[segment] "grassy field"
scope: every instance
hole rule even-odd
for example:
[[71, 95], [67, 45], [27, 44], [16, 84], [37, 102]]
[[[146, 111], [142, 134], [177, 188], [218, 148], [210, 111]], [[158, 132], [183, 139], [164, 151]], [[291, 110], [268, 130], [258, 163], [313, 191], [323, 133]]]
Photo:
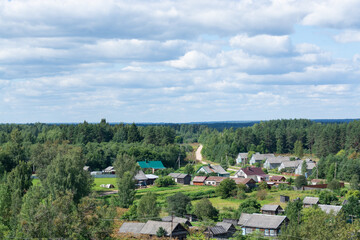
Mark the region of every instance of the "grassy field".
[[[94, 185], [93, 190], [98, 191], [106, 191], [117, 190], [117, 184], [116, 179], [118, 178], [94, 178], [95, 187]], [[111, 184], [115, 186], [115, 188], [113, 189], [109, 189], [100, 187], [101, 184]]]

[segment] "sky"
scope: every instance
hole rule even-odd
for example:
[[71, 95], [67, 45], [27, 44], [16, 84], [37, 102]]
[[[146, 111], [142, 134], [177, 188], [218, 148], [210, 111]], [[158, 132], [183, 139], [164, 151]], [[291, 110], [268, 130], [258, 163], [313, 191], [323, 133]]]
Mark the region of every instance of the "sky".
[[109, 122], [182, 122], [262, 120], [295, 118], [326, 119], [359, 118], [360, 96], [360, 1], [356, 0], [236, 0], [181, 0], [144, 1], [132, 0], [1, 0], [0, 5], [0, 123], [56, 123], [99, 122], [103, 117]]

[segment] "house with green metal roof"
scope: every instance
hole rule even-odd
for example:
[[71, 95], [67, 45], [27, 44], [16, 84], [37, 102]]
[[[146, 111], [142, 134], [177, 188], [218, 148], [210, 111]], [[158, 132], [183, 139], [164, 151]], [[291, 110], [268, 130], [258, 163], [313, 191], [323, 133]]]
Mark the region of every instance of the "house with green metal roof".
[[143, 169], [152, 169], [152, 170], [154, 174], [155, 170], [161, 169], [165, 169], [165, 168], [162, 162], [160, 161], [149, 161], [145, 160], [147, 161], [140, 161], [138, 162], [139, 166]]

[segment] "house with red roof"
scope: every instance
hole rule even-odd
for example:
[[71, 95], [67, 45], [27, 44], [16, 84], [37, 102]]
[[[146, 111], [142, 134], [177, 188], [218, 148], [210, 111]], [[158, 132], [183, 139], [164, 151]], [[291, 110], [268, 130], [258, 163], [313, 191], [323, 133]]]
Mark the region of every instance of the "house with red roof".
[[257, 182], [266, 181], [270, 180], [268, 175], [264, 173], [262, 169], [258, 167], [248, 167], [240, 169], [237, 173], [236, 171], [235, 177], [242, 178], [251, 178]]

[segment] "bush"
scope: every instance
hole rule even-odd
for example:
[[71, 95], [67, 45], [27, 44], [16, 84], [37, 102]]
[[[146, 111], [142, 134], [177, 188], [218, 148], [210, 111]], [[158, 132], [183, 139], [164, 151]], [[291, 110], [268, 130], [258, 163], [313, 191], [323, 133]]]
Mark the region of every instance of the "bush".
[[234, 195], [236, 193], [236, 189], [237, 187], [235, 181], [232, 179], [228, 178], [224, 180], [220, 183], [220, 184], [216, 189], [217, 194], [223, 199], [227, 198]]
[[158, 187], [167, 187], [172, 185], [176, 185], [176, 184], [172, 177], [168, 176], [164, 176], [166, 177], [159, 177], [159, 178], [155, 180], [155, 185]]
[[207, 219], [211, 219], [216, 220], [219, 212], [212, 204], [207, 198], [205, 198], [201, 200], [195, 205], [194, 212], [194, 214], [200, 219], [202, 220]]
[[236, 198], [239, 199], [246, 199], [247, 197], [247, 196], [244, 190], [238, 190]]
[[334, 179], [332, 180], [328, 183], [327, 189], [328, 188], [332, 190], [337, 190], [341, 188], [340, 183], [338, 180]]
[[259, 190], [257, 193], [257, 198], [260, 200], [265, 200], [267, 195], [267, 191], [263, 189], [264, 190]]
[[306, 186], [307, 184], [307, 180], [305, 176], [301, 175], [297, 177], [294, 182], [296, 187], [299, 189], [300, 188], [303, 186]]

